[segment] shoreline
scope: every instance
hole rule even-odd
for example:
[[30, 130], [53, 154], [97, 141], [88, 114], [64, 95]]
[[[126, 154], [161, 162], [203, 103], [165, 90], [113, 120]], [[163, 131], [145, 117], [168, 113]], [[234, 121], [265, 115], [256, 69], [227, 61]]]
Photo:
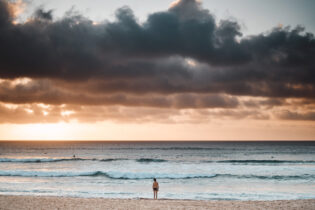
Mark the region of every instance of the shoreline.
[[27, 209], [47, 209], [45, 210], [54, 209], [131, 209], [129, 210], [138, 209], [289, 209], [303, 209], [307, 210], [315, 209], [315, 199], [287, 200], [259, 201], [220, 200], [204, 200], [172, 199], [164, 199], [155, 200], [147, 198], [132, 198], [128, 199], [114, 198], [92, 198], [70, 197], [48, 196], [13, 195], [0, 195], [0, 210]]

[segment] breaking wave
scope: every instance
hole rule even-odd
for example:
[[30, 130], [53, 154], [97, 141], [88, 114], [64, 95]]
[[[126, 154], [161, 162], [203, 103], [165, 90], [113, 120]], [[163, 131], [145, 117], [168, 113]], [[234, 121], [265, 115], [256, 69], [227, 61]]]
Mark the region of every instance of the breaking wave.
[[161, 179], [199, 179], [222, 178], [250, 179], [276, 180], [304, 180], [315, 179], [315, 175], [308, 174], [298, 175], [274, 175], [270, 176], [266, 175], [247, 175], [225, 174], [163, 174], [145, 173], [115, 172], [111, 171], [107, 172], [99, 171], [84, 172], [54, 171], [0, 171], [0, 176], [7, 176], [30, 177], [74, 177], [85, 176], [89, 177], [100, 176], [106, 177], [112, 179], [133, 180], [150, 179], [156, 178]]

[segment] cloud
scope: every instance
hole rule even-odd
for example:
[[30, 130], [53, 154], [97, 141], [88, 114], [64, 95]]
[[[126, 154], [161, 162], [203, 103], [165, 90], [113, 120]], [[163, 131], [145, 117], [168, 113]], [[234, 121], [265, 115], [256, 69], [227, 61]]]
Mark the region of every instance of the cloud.
[[[227, 20], [216, 21], [214, 16], [197, 0], [177, 0], [166, 10], [150, 14], [144, 22], [140, 23], [130, 7], [122, 7], [116, 11], [116, 18], [113, 22], [106, 20], [97, 24], [83, 15], [72, 11], [68, 12], [61, 18], [54, 18], [53, 11], [40, 8], [24, 23], [13, 23], [16, 16], [12, 11], [10, 1], [0, 0], [0, 79], [0, 101], [5, 103], [22, 104], [44, 103], [54, 105], [68, 104], [92, 106], [122, 106], [172, 109], [204, 109], [208, 108], [237, 109], [243, 106], [270, 109], [287, 105], [287, 99], [297, 99], [313, 101], [315, 96], [315, 42], [314, 35], [305, 31], [303, 27], [276, 27], [265, 33], [242, 38], [241, 26], [235, 21]], [[269, 118], [269, 113], [256, 113], [257, 118], [265, 119]], [[263, 97], [263, 100], [252, 100], [244, 101], [241, 97]], [[20, 78], [29, 78], [29, 83], [15, 83]]]
[[171, 108], [167, 109], [158, 107], [141, 107], [143, 108], [114, 105], [107, 106], [79, 105], [54, 105], [32, 104], [21, 104], [17, 105], [0, 103], [0, 123], [16, 123], [20, 124], [31, 123], [48, 123], [71, 122], [89, 122], [108, 121], [122, 123], [135, 123], [139, 124], [146, 123], [163, 123], [170, 124], [185, 123], [194, 124], [207, 123], [216, 120], [229, 120], [252, 119], [264, 120], [269, 119], [269, 115], [260, 110], [239, 110], [231, 108], [221, 108], [215, 109], [209, 108], [192, 109], [188, 108], [184, 109]]
[[[0, 40], [1, 47], [0, 54], [0, 77], [5, 78], [15, 78], [22, 77], [73, 80], [86, 80], [92, 78], [101, 78], [104, 84], [112, 83], [116, 86], [121, 86], [121, 91], [132, 91], [129, 85], [124, 85], [126, 79], [139, 88], [153, 92], [159, 92], [164, 91], [166, 81], [170, 92], [223, 92], [236, 95], [249, 95], [295, 97], [314, 97], [314, 64], [313, 64], [315, 45], [313, 34], [303, 33], [304, 29], [300, 27], [294, 28], [273, 29], [268, 33], [244, 38], [239, 41], [235, 38], [241, 36], [240, 27], [237, 22], [222, 20], [217, 26], [213, 16], [196, 1], [179, 1], [168, 10], [151, 14], [143, 24], [138, 23], [136, 18], [131, 9], [127, 7], [116, 10], [116, 21], [96, 25], [90, 20], [82, 16], [70, 13], [60, 20], [52, 21], [52, 11], [37, 10], [32, 21], [15, 25], [8, 23], [11, 18], [7, 2], [1, 0], [0, 7], [2, 11], [0, 27], [1, 31]], [[192, 58], [198, 63], [203, 64], [202, 68], [198, 66], [193, 68], [184, 64], [187, 57]], [[177, 61], [170, 61], [169, 57], [178, 57]], [[181, 85], [185, 83], [190, 83], [190, 88]], [[148, 88], [146, 82], [155, 85]], [[207, 77], [209, 81], [200, 81]], [[180, 78], [182, 84], [177, 84]], [[192, 84], [191, 77], [195, 78]]]
[[54, 11], [52, 10], [46, 11], [42, 8], [40, 8], [36, 10], [34, 14], [34, 19], [37, 20], [43, 20], [52, 21], [53, 17], [52, 12]]
[[113, 105], [138, 106], [168, 108], [175, 108], [179, 109], [188, 108], [217, 108], [215, 107], [232, 108], [237, 107], [239, 103], [237, 98], [235, 97], [222, 94], [175, 94], [165, 96], [160, 94], [140, 95], [132, 95], [124, 93], [110, 93], [96, 92], [91, 89], [86, 91], [83, 90], [89, 87], [79, 87], [74, 84], [73, 85], [61, 86], [65, 83], [56, 84], [48, 80], [42, 80], [18, 79], [13, 81], [7, 80], [2, 80], [0, 83], [0, 101], [8, 103], [21, 104], [41, 103], [58, 105], [65, 104], [90, 105]]
[[285, 110], [277, 114], [280, 119], [289, 120], [301, 120], [314, 121], [315, 119], [315, 113], [314, 111], [300, 112]]

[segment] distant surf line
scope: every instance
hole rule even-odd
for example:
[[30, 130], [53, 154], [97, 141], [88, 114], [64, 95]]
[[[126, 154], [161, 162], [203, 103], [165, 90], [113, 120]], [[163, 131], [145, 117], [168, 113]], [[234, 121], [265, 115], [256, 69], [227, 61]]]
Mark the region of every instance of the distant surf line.
[[[123, 161], [135, 161], [141, 163], [149, 163], [154, 162], [159, 163], [172, 161], [170, 160], [155, 158], [140, 158], [136, 159], [118, 158], [106, 158], [102, 159], [92, 158], [0, 158], [0, 162], [15, 163], [42, 163], [70, 161], [97, 161], [102, 162]], [[219, 163], [252, 164], [274, 164], [291, 163], [302, 164], [311, 163], [315, 163], [315, 161], [313, 160], [201, 160], [200, 163]]]

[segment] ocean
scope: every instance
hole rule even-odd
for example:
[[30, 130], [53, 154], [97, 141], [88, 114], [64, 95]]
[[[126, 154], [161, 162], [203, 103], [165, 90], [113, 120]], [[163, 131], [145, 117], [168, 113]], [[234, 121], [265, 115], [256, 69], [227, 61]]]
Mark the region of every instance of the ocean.
[[0, 145], [0, 194], [11, 195], [71, 196], [78, 197], [125, 198], [152, 198], [152, 179], [156, 178], [160, 186], [158, 197], [168, 199], [226, 200], [275, 200], [306, 199], [315, 198], [315, 142], [158, 142], [6, 142], [2, 141]]

